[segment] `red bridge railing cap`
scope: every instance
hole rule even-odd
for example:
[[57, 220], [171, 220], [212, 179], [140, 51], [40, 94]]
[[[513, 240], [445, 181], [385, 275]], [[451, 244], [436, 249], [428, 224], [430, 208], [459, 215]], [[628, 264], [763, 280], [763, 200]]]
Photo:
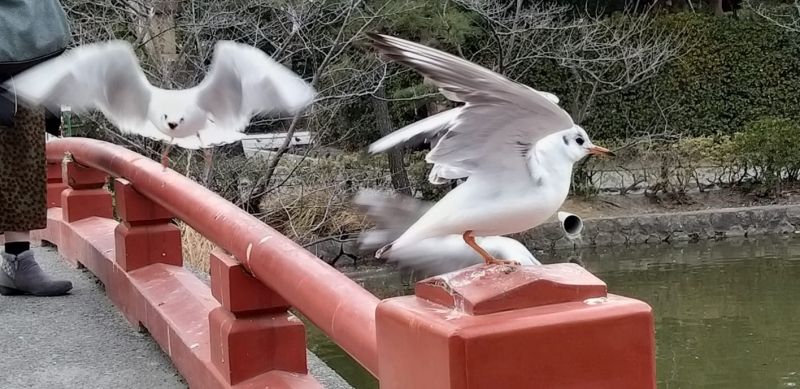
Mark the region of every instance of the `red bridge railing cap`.
[[451, 308], [460, 308], [467, 314], [481, 315], [504, 311], [521, 309], [553, 304], [581, 301], [607, 296], [607, 287], [604, 282], [579, 265], [570, 263], [561, 263], [539, 266], [495, 266], [477, 265], [453, 272], [429, 278], [418, 282], [415, 287], [415, 296]]

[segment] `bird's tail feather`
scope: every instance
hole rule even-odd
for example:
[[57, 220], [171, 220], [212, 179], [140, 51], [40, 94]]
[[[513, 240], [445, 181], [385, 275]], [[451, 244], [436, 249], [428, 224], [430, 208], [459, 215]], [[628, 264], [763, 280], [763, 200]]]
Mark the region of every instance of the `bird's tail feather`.
[[372, 229], [361, 233], [358, 241], [360, 250], [378, 250], [375, 254], [377, 259], [390, 250], [394, 241], [399, 237], [430, 208], [431, 204], [408, 196], [398, 194], [392, 195], [374, 190], [361, 190], [354, 200], [355, 204], [366, 217], [369, 222], [376, 226]]
[[375, 252], [375, 258], [377, 259], [381, 259], [381, 258], [385, 252], [391, 249], [392, 245], [391, 243], [384, 246]]

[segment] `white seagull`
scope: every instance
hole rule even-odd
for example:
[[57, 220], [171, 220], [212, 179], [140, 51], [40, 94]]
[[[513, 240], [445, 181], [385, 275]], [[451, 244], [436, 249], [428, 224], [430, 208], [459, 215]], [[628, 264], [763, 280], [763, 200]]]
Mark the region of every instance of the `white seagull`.
[[489, 264], [520, 262], [498, 259], [476, 242], [476, 236], [503, 235], [525, 231], [542, 223], [555, 213], [563, 203], [568, 193], [573, 164], [590, 154], [614, 154], [605, 148], [593, 145], [585, 131], [549, 95], [512, 81], [501, 75], [460, 58], [429, 47], [386, 35], [369, 34], [374, 46], [384, 57], [416, 70], [437, 87], [446, 98], [464, 105], [435, 115], [396, 131], [373, 143], [369, 149], [371, 153], [381, 152], [415, 138], [443, 133], [426, 157], [427, 162], [435, 164], [429, 180], [435, 184], [445, 180], [466, 177], [466, 181], [452, 190], [420, 217], [399, 237], [375, 252], [378, 259], [429, 238], [457, 234]]
[[[404, 232], [421, 216], [430, 208], [432, 204], [399, 194], [392, 196], [373, 190], [361, 190], [353, 201], [370, 221], [375, 224], [375, 228], [361, 233], [359, 237], [359, 249], [373, 251], [393, 241]], [[412, 245], [403, 246], [386, 254], [384, 258], [390, 263], [395, 263], [401, 268], [409, 268], [427, 275], [438, 275], [483, 262], [482, 257], [466, 244], [459, 233], [420, 240]], [[512, 238], [497, 236], [476, 237], [477, 243], [497, 259], [517, 260], [521, 265], [537, 265], [541, 264], [523, 244]]]
[[[200, 84], [188, 89], [177, 90], [161, 89], [150, 84], [140, 66], [131, 44], [123, 40], [112, 40], [78, 47], [28, 70], [6, 82], [5, 87], [29, 103], [41, 105], [55, 112], [63, 105], [71, 106], [74, 111], [81, 112], [97, 109], [124, 133], [132, 133], [169, 143], [162, 154], [162, 164], [166, 167], [168, 154], [173, 144], [186, 149], [208, 148], [238, 141], [244, 136], [243, 131], [255, 115], [269, 113], [295, 114], [305, 108], [313, 101], [316, 91], [297, 75], [255, 47], [229, 41], [216, 42], [209, 72]], [[208, 164], [210, 155], [206, 154]]]

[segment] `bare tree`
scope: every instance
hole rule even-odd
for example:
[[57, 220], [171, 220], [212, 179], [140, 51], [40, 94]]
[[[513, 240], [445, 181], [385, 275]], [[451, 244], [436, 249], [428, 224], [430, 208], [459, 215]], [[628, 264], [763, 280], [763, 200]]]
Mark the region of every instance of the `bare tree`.
[[770, 5], [760, 1], [749, 0], [744, 3], [745, 7], [751, 10], [756, 14], [777, 26], [791, 32], [800, 32], [800, 0], [795, 0], [791, 5]]
[[[387, 152], [387, 156], [392, 184], [393, 188], [406, 196], [411, 196], [411, 189], [403, 158], [403, 148], [397, 147]], [[393, 129], [389, 114], [388, 104], [385, 98], [385, 86], [380, 85], [372, 99], [372, 103], [378, 129], [382, 137], [391, 133]]]
[[486, 46], [472, 56], [475, 58], [485, 56], [487, 53], [494, 57], [494, 70], [512, 78], [517, 78], [527, 72], [536, 61], [551, 58], [551, 48], [563, 41], [564, 34], [581, 26], [585, 21], [570, 18], [571, 7], [544, 1], [529, 2], [521, 0], [455, 0], [458, 4], [475, 13], [484, 21], [484, 27], [491, 38], [493, 44]]
[[457, 0], [461, 4], [481, 16], [494, 38], [493, 50], [495, 58], [495, 68], [510, 78], [520, 78], [543, 61], [551, 60], [570, 71], [571, 113], [575, 122], [580, 123], [586, 119], [596, 97], [615, 93], [640, 83], [656, 75], [662, 66], [677, 56], [683, 44], [683, 32], [657, 27], [651, 15], [654, 5], [642, 10], [627, 9], [621, 16], [606, 18], [598, 13], [576, 10], [568, 6], [555, 5], [550, 2], [537, 1], [530, 4], [521, 0], [492, 1], [488, 0]]
[[559, 64], [569, 69], [573, 76], [570, 81], [575, 94], [572, 99], [571, 113], [576, 123], [581, 123], [591, 114], [590, 110], [596, 97], [612, 94], [639, 84], [655, 76], [662, 67], [678, 55], [683, 46], [683, 32], [659, 27], [655, 24], [649, 9], [640, 12], [627, 11], [621, 16], [605, 19], [596, 19], [587, 23], [568, 37], [561, 47], [561, 53], [555, 56]]

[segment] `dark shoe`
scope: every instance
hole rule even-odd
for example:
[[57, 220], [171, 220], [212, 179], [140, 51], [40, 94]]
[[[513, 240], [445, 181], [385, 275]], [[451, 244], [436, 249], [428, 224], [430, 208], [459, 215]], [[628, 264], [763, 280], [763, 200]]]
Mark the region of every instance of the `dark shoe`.
[[0, 261], [0, 294], [4, 295], [25, 294], [30, 294], [38, 296], [54, 296], [66, 294], [72, 287], [71, 281], [52, 280], [45, 274], [34, 259], [32, 250], [28, 250], [16, 256], [2, 252], [2, 261]]

